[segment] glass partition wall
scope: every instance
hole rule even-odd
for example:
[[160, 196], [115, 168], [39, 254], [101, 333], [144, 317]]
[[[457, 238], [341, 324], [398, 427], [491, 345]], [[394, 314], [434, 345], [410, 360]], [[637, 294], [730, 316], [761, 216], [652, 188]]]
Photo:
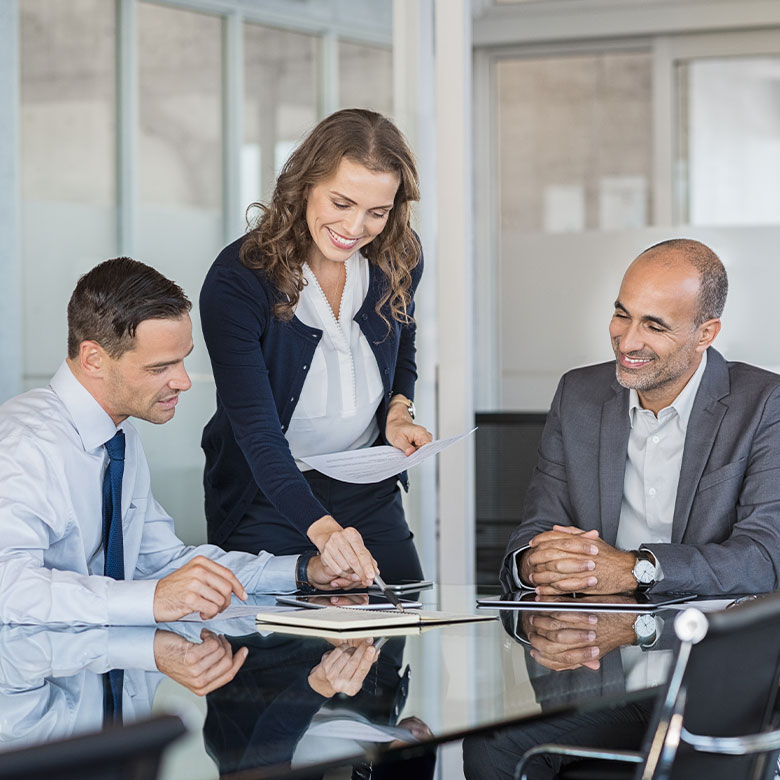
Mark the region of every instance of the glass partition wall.
[[126, 253], [152, 265], [181, 284], [194, 303], [193, 319], [195, 348], [187, 363], [194, 384], [166, 426], [137, 422], [150, 461], [155, 495], [176, 520], [177, 533], [192, 544], [205, 540], [200, 434], [214, 407], [214, 386], [197, 316], [197, 297], [206, 271], [221, 247], [239, 235], [249, 203], [269, 198], [278, 169], [301, 138], [326, 112], [354, 104], [392, 113], [392, 6], [382, 2], [311, 1], [302, 15], [300, 2], [276, 2], [273, 11], [243, 2], [109, 0], [18, 0], [20, 33], [20, 109], [25, 387], [45, 384], [65, 355], [66, 303], [78, 277], [101, 260]]

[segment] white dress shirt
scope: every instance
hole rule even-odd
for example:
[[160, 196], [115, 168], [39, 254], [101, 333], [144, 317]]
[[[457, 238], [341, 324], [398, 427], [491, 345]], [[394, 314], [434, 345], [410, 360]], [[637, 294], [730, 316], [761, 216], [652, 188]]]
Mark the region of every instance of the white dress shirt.
[[[204, 555], [231, 569], [249, 592], [294, 590], [296, 557], [223, 551], [214, 545], [186, 546], [175, 536], [172, 519], [152, 497], [149, 470], [137, 431], [126, 419], [118, 427], [63, 362], [48, 387], [32, 390], [0, 405], [0, 623], [40, 624], [56, 622], [113, 625], [154, 624], [153, 601], [157, 581], [198, 555]], [[125, 432], [126, 449], [122, 491], [122, 518], [126, 580], [119, 581], [103, 576], [104, 554], [102, 535], [102, 479], [108, 459], [104, 445], [120, 428]]]
[[295, 313], [296, 317], [306, 325], [324, 331], [317, 346], [286, 434], [290, 449], [301, 471], [310, 469], [299, 459], [305, 456], [345, 451], [371, 446], [379, 434], [376, 412], [383, 394], [383, 385], [378, 365], [367, 339], [353, 318], [360, 309], [368, 291], [369, 279], [369, 261], [358, 252], [345, 261], [346, 278], [337, 319], [307, 262], [303, 266], [304, 285]]
[[[629, 410], [631, 428], [628, 441], [623, 493], [616, 545], [617, 549], [632, 550], [648, 543], [671, 543], [672, 524], [687, 428], [694, 401], [708, 360], [705, 352], [695, 373], [672, 403], [657, 414], [641, 407], [636, 389], [630, 389]], [[661, 561], [657, 561], [656, 580], [662, 579]]]

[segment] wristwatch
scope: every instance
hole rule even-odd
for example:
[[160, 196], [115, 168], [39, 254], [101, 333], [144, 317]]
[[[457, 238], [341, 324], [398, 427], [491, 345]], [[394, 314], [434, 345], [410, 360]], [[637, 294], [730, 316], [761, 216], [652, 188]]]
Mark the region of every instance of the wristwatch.
[[640, 593], [643, 593], [650, 589], [655, 583], [655, 573], [656, 569], [655, 560], [651, 553], [647, 550], [640, 549], [631, 551], [636, 558], [632, 573], [637, 582], [636, 590]]
[[658, 629], [655, 617], [651, 614], [647, 613], [643, 613], [638, 615], [633, 624], [633, 628], [635, 633], [636, 638], [633, 644], [644, 649], [651, 647], [655, 643], [658, 633]]
[[309, 562], [317, 553], [313, 552], [310, 552], [299, 555], [296, 565], [296, 573], [295, 577], [297, 590], [304, 593], [312, 593], [316, 590], [309, 581], [308, 576], [308, 566]]

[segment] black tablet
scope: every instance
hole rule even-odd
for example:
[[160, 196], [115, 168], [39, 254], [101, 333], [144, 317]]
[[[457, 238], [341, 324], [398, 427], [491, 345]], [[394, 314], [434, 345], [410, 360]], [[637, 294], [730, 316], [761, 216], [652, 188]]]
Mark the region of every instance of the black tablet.
[[526, 609], [545, 610], [582, 609], [622, 611], [651, 611], [668, 605], [695, 600], [698, 595], [690, 593], [671, 593], [623, 595], [587, 595], [573, 594], [569, 596], [541, 596], [532, 591], [518, 591], [498, 597], [477, 598], [477, 606], [504, 609]]
[[[277, 603], [292, 606], [314, 608], [322, 608], [330, 606], [339, 606], [364, 610], [393, 610], [397, 607], [382, 593], [368, 593], [358, 594], [347, 592], [341, 593], [320, 593], [322, 594], [276, 596]], [[422, 607], [422, 602], [405, 599], [400, 599], [401, 605], [405, 608], [418, 609]]]

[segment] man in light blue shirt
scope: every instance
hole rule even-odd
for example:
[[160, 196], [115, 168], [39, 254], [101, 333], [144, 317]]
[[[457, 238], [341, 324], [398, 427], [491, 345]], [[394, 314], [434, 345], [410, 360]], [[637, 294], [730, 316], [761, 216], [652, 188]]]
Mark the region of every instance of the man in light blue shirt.
[[[180, 393], [192, 386], [183, 362], [193, 348], [189, 301], [179, 287], [148, 266], [123, 257], [102, 263], [80, 279], [68, 306], [68, 356], [47, 387], [30, 391], [0, 405], [0, 621], [4, 623], [68, 623], [137, 625], [176, 620], [194, 611], [209, 619], [226, 608], [234, 595], [245, 600], [247, 593], [294, 590], [302, 585], [323, 588], [349, 586], [351, 582], [330, 576], [317, 557], [225, 552], [213, 545], [185, 546], [175, 535], [172, 520], [152, 496], [148, 467], [138, 434], [127, 418], [132, 416], [160, 424], [173, 418]], [[120, 472], [121, 507], [114, 516], [121, 524], [118, 553], [120, 577], [108, 576], [105, 535], [107, 446], [122, 431], [125, 458]]]

